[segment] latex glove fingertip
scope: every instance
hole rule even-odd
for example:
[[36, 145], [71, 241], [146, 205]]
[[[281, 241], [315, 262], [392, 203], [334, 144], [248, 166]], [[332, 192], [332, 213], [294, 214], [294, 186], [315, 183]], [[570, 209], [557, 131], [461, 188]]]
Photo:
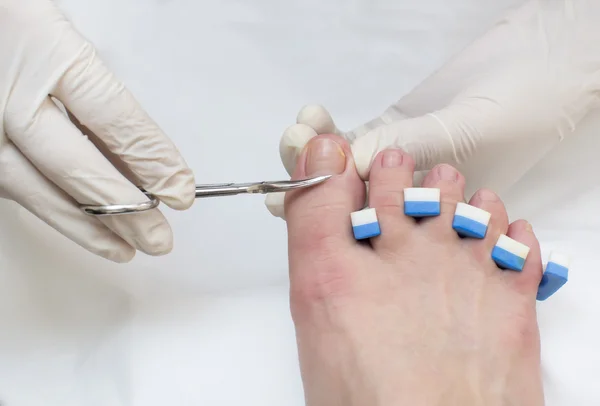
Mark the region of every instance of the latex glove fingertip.
[[337, 128], [329, 112], [323, 106], [314, 104], [316, 105], [305, 105], [300, 111], [297, 117], [297, 124], [304, 124], [314, 129], [317, 134], [332, 134], [341, 135], [340, 131]]
[[195, 179], [193, 173], [188, 167], [183, 168], [174, 175], [166, 178], [163, 184], [161, 184], [156, 192], [153, 192], [159, 199], [172, 209], [182, 211], [189, 209], [193, 204], [195, 200]]
[[285, 220], [285, 213], [284, 206], [285, 196], [285, 192], [280, 192], [276, 193], [272, 193], [268, 194], [265, 199], [265, 204], [270, 213], [274, 216]]
[[286, 129], [281, 138], [279, 147], [281, 160], [286, 170], [290, 176], [293, 174], [296, 164], [298, 158], [308, 141], [317, 135], [314, 129], [304, 124], [295, 124]]
[[356, 169], [361, 179], [368, 182], [371, 165], [380, 150], [379, 145], [380, 138], [377, 133], [374, 131], [356, 140], [351, 145], [351, 149], [355, 163]]

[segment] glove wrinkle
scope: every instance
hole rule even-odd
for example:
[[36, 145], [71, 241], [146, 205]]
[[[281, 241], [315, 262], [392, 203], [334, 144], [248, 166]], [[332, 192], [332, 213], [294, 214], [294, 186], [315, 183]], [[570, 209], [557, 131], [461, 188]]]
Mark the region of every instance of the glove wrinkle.
[[450, 132], [443, 121], [434, 113], [429, 113], [428, 115], [435, 119], [440, 125], [447, 136], [451, 145], [453, 158], [459, 164], [465, 161], [472, 152], [474, 148], [474, 144], [472, 141], [470, 142], [471, 148], [463, 148], [467, 156], [463, 156], [463, 160], [459, 157], [455, 143]]

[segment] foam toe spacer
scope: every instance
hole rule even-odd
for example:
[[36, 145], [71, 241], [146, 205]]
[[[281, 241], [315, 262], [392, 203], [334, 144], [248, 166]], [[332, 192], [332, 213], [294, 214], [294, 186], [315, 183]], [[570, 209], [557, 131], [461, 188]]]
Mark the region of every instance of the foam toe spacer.
[[412, 217], [427, 217], [440, 215], [440, 189], [434, 188], [404, 188], [404, 209], [405, 215]]
[[351, 213], [351, 219], [354, 236], [356, 240], [361, 240], [379, 236], [381, 232], [377, 217], [376, 210], [373, 208], [367, 208], [362, 210]]
[[465, 203], [458, 203], [456, 209], [452, 226], [460, 236], [472, 238], [483, 239], [486, 234], [491, 216], [489, 212]]
[[570, 263], [569, 258], [565, 255], [553, 252], [551, 254], [537, 292], [537, 301], [544, 301], [557, 292], [568, 280], [568, 274]]
[[514, 240], [505, 235], [501, 235], [498, 240], [493, 250], [491, 255], [496, 264], [501, 268], [520, 272], [522, 270], [530, 250], [528, 246]]

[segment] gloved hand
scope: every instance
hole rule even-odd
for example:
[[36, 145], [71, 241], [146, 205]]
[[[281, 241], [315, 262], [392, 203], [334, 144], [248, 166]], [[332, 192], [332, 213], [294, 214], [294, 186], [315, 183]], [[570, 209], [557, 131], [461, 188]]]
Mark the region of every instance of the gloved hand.
[[[413, 156], [420, 171], [427, 170], [439, 163], [451, 163], [466, 176], [469, 193], [480, 187], [489, 187], [501, 193], [511, 186], [564, 137], [574, 132], [577, 124], [592, 109], [598, 107], [600, 98], [600, 33], [597, 23], [600, 19], [600, 3], [583, 0], [543, 1], [532, 0], [500, 21], [489, 32], [466, 49], [410, 94], [386, 110], [384, 114], [350, 132], [343, 132], [337, 129], [329, 113], [320, 106], [306, 106], [298, 116], [296, 124], [285, 131], [280, 144], [281, 159], [291, 175], [297, 157], [308, 140], [317, 134], [336, 133], [350, 140], [359, 175], [367, 180], [370, 166], [378, 152], [389, 147], [401, 147]], [[267, 208], [276, 216], [283, 217], [283, 194], [267, 196]]]
[[[172, 248], [172, 234], [169, 224], [158, 209], [134, 215], [98, 218], [85, 215], [76, 204], [96, 204], [140, 203], [148, 200], [135, 186], [144, 187], [173, 209], [188, 209], [194, 201], [194, 177], [176, 148], [138, 104], [130, 92], [113, 75], [99, 59], [93, 46], [81, 36], [49, 0], [0, 0], [0, 159], [0, 197], [13, 200], [78, 244], [96, 254], [117, 262], [125, 262], [133, 258], [137, 249], [151, 255], [167, 254]], [[74, 124], [59, 107], [61, 103], [75, 120]]]

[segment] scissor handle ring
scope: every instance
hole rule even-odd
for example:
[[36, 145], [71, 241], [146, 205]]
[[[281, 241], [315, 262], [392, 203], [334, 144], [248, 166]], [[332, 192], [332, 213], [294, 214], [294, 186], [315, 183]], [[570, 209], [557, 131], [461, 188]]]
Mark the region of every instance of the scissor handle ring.
[[80, 205], [80, 209], [85, 213], [92, 216], [108, 216], [132, 214], [147, 211], [155, 208], [159, 206], [160, 200], [155, 196], [148, 192], [141, 190], [149, 199], [148, 201], [136, 204], [125, 204], [103, 205]]

